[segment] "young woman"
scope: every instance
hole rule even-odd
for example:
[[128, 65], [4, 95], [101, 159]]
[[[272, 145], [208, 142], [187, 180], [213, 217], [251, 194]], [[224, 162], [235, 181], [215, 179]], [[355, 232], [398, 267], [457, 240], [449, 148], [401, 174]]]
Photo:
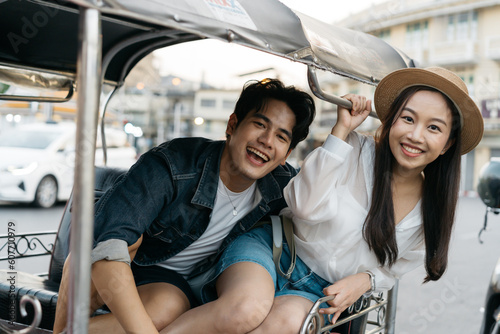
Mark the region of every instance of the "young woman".
[[[231, 286], [230, 282], [245, 278], [247, 290], [240, 295], [251, 295], [251, 288], [260, 293], [274, 287], [275, 294], [272, 305], [266, 303], [267, 299], [250, 307], [248, 298], [225, 301], [230, 317], [237, 317], [243, 333], [297, 333], [313, 303], [324, 295], [336, 295], [334, 299], [320, 311], [336, 323], [340, 314], [364, 293], [389, 289], [393, 286], [395, 279], [424, 263], [427, 273], [424, 282], [439, 279], [446, 270], [450, 237], [459, 190], [461, 155], [470, 151], [482, 140], [483, 120], [477, 107], [470, 97], [462, 80], [450, 71], [440, 68], [397, 70], [385, 77], [376, 88], [374, 104], [382, 124], [376, 139], [353, 131], [364, 121], [371, 110], [371, 102], [360, 96], [350, 95], [344, 96], [354, 104], [351, 111], [339, 107], [337, 121], [325, 143], [307, 157], [298, 175], [290, 181], [284, 192], [288, 208], [281, 213], [293, 218], [297, 258], [295, 268], [289, 280], [277, 274], [272, 255], [272, 233], [269, 225], [257, 228], [241, 236], [226, 249], [219, 263], [216, 287], [218, 292]], [[289, 251], [285, 244], [280, 265], [287, 269], [290, 263]], [[204, 320], [205, 334], [222, 319]], [[240, 303], [246, 306], [244, 316], [234, 307]], [[218, 306], [224, 312], [219, 299]]]
[[374, 101], [376, 111], [382, 123], [376, 139], [354, 132], [370, 111], [370, 102], [359, 96], [345, 96], [354, 103], [352, 111], [339, 108], [337, 122], [324, 146], [311, 153], [298, 176], [291, 181], [284, 191], [288, 207], [283, 213], [293, 217], [297, 252], [300, 258], [316, 275], [332, 284], [316, 292], [337, 296], [323, 313], [332, 314], [334, 323], [340, 314], [366, 291], [391, 289], [395, 279], [424, 263], [427, 274], [423, 282], [438, 280], [446, 270], [450, 237], [452, 229], [460, 182], [460, 156], [472, 150], [481, 140], [483, 132], [483, 120], [477, 107], [468, 95], [466, 86], [461, 79], [450, 71], [440, 68], [416, 69], [398, 70], [383, 79], [376, 89]]

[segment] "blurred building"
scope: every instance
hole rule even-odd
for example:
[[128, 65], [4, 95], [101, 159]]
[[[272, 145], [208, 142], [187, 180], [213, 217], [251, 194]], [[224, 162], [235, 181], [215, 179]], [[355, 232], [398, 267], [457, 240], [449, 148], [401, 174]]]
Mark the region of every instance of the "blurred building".
[[[77, 94], [75, 93], [70, 101], [59, 103], [47, 103], [7, 100], [0, 100], [0, 131], [6, 130], [13, 127], [22, 124], [44, 121], [71, 121], [75, 119], [76, 115], [76, 98]], [[24, 92], [17, 92], [13, 92], [9, 91], [8, 93], [13, 95], [18, 94], [22, 95]], [[34, 95], [30, 91], [27, 95]]]
[[[350, 16], [337, 24], [356, 30], [372, 34], [401, 50], [416, 61], [418, 67], [439, 66], [446, 68], [458, 74], [466, 83], [470, 93], [482, 112], [485, 122], [485, 135], [477, 148], [463, 157], [463, 169], [462, 190], [474, 190], [480, 168], [492, 157], [500, 157], [500, 31], [499, 27], [500, 15], [500, 5], [499, 1], [474, 0], [396, 0], [382, 3]], [[372, 96], [375, 88], [336, 76], [324, 76], [322, 81], [328, 86], [328, 91], [342, 95], [350, 92]]]
[[234, 110], [236, 102], [242, 90], [221, 90], [211, 88], [213, 89], [202, 89], [196, 92], [194, 102], [195, 130], [192, 135], [215, 139], [225, 139], [226, 128], [229, 117]]
[[158, 119], [158, 124], [157, 143], [179, 137], [193, 136], [194, 120], [194, 102], [196, 91], [200, 88], [200, 84], [196, 82], [190, 81], [180, 77], [169, 75], [162, 78], [161, 84], [165, 92], [167, 99], [167, 105], [163, 117]]
[[[157, 115], [163, 111], [166, 107], [167, 103], [161, 84], [161, 77], [158, 70], [154, 56], [150, 55], [142, 59], [133, 69], [127, 77], [123, 85], [113, 95], [106, 110], [105, 119], [123, 127], [127, 125], [127, 131], [131, 140], [140, 153], [151, 146], [151, 138], [155, 137], [157, 132], [156, 125]], [[117, 115], [114, 119], [110, 119], [113, 115]]]

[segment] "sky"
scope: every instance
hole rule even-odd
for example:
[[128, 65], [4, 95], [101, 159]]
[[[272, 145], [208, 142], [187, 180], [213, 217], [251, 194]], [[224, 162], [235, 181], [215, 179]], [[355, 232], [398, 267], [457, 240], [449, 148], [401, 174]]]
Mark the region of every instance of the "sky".
[[[184, 43], [174, 47], [169, 47], [155, 52], [160, 66], [161, 74], [165, 75], [169, 74], [193, 81], [199, 81], [203, 78], [205, 82], [219, 88], [240, 88], [245, 81], [252, 79], [260, 79], [267, 76], [277, 76], [287, 84], [293, 84], [299, 86], [307, 85], [306, 73], [307, 69], [305, 65], [297, 63], [272, 55], [237, 45], [211, 40], [206, 40], [189, 43]], [[374, 4], [382, 2], [384, 0], [281, 0], [284, 4], [293, 9], [328, 23], [341, 20], [352, 14], [363, 10]], [[247, 75], [241, 75], [272, 67], [274, 70]]]

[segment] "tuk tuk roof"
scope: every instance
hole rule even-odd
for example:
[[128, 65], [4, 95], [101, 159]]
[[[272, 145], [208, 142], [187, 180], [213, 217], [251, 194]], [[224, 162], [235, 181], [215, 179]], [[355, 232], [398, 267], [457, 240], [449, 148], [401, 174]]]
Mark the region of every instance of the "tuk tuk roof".
[[413, 66], [412, 60], [380, 39], [367, 34], [327, 24], [298, 12], [293, 11], [277, 0], [185, 0], [181, 1], [141, 0], [103, 0], [98, 7], [85, 0], [16, 0], [0, 1], [0, 30], [4, 32], [0, 37], [0, 65], [26, 67], [65, 74], [75, 78], [78, 50], [79, 6], [99, 8], [102, 18], [103, 67], [104, 80], [120, 86], [134, 65], [146, 55], [159, 48], [184, 42], [207, 38], [216, 39], [249, 47], [309, 65], [370, 84], [375, 84], [388, 73], [396, 69]]

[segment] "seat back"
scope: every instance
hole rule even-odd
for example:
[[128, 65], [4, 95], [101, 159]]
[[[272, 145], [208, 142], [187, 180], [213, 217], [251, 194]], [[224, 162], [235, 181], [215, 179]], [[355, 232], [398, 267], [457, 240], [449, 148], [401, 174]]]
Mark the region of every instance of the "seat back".
[[[70, 250], [70, 244], [71, 216], [73, 195], [72, 194], [66, 205], [58, 231], [49, 268], [49, 280], [55, 283], [59, 284], [61, 280], [63, 267]], [[116, 168], [104, 167], [95, 167], [95, 197], [96, 201], [122, 176], [126, 173], [126, 170]]]

